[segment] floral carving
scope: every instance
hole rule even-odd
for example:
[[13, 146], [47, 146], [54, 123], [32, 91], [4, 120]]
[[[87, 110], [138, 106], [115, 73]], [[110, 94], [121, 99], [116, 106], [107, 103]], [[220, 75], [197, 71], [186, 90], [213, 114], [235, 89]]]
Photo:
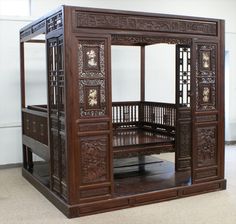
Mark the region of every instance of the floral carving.
[[93, 183], [101, 181], [105, 181], [107, 178], [107, 156], [108, 138], [103, 136], [99, 136], [95, 137], [85, 137], [81, 138], [80, 144], [81, 150], [81, 159], [82, 179], [82, 183], [84, 184]]
[[197, 146], [197, 150], [198, 166], [203, 166], [212, 165], [216, 164], [216, 127], [201, 127], [197, 129], [197, 139], [198, 143]]

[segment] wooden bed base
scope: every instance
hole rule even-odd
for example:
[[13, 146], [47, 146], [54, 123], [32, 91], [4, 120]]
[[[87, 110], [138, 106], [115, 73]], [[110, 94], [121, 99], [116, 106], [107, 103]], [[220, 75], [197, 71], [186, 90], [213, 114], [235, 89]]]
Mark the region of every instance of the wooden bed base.
[[[74, 217], [184, 197], [227, 188], [224, 176], [224, 25], [224, 20], [170, 15], [66, 6], [62, 6], [47, 15], [31, 23], [20, 30], [21, 101], [22, 115], [23, 165], [22, 174], [28, 180], [68, 217]], [[145, 46], [159, 43], [174, 44], [176, 49], [176, 70], [175, 77], [176, 83], [175, 104], [147, 102], [145, 98]], [[140, 46], [140, 101], [124, 102], [112, 102], [111, 69], [111, 45]], [[47, 84], [47, 101], [45, 106], [26, 105], [24, 47], [27, 43], [46, 44]], [[175, 163], [159, 158], [157, 154], [171, 151], [175, 156]], [[43, 161], [33, 161], [33, 153], [41, 157]], [[34, 39], [41, 34], [45, 35], [45, 40]]]

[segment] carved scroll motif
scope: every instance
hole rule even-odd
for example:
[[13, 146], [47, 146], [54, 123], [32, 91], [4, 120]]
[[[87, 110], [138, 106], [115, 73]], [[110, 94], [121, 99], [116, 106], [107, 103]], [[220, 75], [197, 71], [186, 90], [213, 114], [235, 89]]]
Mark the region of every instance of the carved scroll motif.
[[181, 33], [200, 34], [216, 36], [217, 34], [217, 23], [215, 22], [194, 21], [185, 19], [185, 20], [182, 19], [166, 18], [154, 16], [132, 15], [104, 13], [90, 12], [84, 12], [76, 11], [76, 28], [100, 28], [107, 29], [126, 30], [147, 31], [160, 32]]

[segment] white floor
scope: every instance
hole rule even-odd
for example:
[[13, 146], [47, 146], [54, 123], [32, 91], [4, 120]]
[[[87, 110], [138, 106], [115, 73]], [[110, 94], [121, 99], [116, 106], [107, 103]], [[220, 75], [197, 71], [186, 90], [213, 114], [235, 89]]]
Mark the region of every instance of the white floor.
[[94, 215], [72, 219], [68, 219], [31, 185], [25, 179], [21, 177], [21, 168], [4, 169], [0, 170], [0, 224], [65, 224], [69, 223], [88, 224], [155, 224], [236, 224], [236, 146], [226, 146], [226, 168], [227, 190], [204, 194], [202, 195], [153, 204], [126, 209]]

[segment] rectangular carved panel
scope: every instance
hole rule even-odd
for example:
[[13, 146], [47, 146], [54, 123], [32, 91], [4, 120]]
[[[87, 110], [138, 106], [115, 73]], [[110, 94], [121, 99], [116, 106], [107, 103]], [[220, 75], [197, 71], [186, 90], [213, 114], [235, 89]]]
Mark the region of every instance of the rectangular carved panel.
[[217, 121], [217, 115], [207, 115], [203, 116], [198, 116], [197, 115], [196, 120], [198, 123], [205, 122], [209, 121], [207, 122], [212, 121]]
[[98, 196], [107, 195], [110, 193], [109, 187], [103, 187], [99, 188], [91, 189], [81, 190], [80, 194], [81, 198], [85, 198]]
[[39, 115], [33, 114], [29, 112], [29, 113], [24, 112], [23, 115], [23, 119], [24, 123], [23, 128], [23, 134], [27, 135], [29, 137], [33, 138], [38, 141], [46, 145], [48, 144], [48, 138], [47, 121], [46, 112], [45, 115]]
[[81, 180], [82, 184], [88, 184], [100, 182], [107, 181], [108, 177], [108, 166], [109, 144], [109, 140], [107, 135], [102, 135], [98, 136], [94, 136], [82, 137], [80, 139], [80, 149], [81, 159], [80, 163], [81, 169]]
[[79, 126], [79, 130], [80, 132], [95, 131], [100, 131], [109, 129], [109, 125], [108, 122], [97, 122], [95, 123], [90, 123], [80, 124]]
[[197, 54], [198, 54], [196, 66], [196, 110], [199, 111], [203, 111], [216, 110], [216, 72], [217, 72], [216, 68], [217, 58], [216, 59], [217, 45], [215, 44], [200, 44], [196, 46]]
[[154, 16], [135, 15], [131, 15], [114, 13], [87, 12], [79, 11], [75, 11], [74, 14], [75, 21], [74, 28], [97, 28], [110, 29], [121, 30], [148, 31], [159, 32], [180, 33], [184, 33], [217, 36], [217, 23], [212, 21], [206, 21], [208, 22], [193, 20], [186, 19], [168, 18], [164, 18], [158, 15]]
[[215, 167], [214, 169], [210, 169], [198, 171], [196, 173], [196, 179], [201, 179], [211, 177], [216, 177], [217, 175], [217, 170]]
[[200, 167], [214, 165], [216, 165], [217, 155], [217, 130], [216, 126], [212, 126], [204, 127], [206, 126], [202, 127], [197, 127], [197, 166]]
[[107, 56], [106, 49], [105, 51], [106, 41], [101, 40], [80, 39], [78, 45], [78, 74], [79, 92], [80, 114], [81, 118], [93, 117], [108, 116], [107, 86], [108, 84], [106, 78], [105, 60]]

